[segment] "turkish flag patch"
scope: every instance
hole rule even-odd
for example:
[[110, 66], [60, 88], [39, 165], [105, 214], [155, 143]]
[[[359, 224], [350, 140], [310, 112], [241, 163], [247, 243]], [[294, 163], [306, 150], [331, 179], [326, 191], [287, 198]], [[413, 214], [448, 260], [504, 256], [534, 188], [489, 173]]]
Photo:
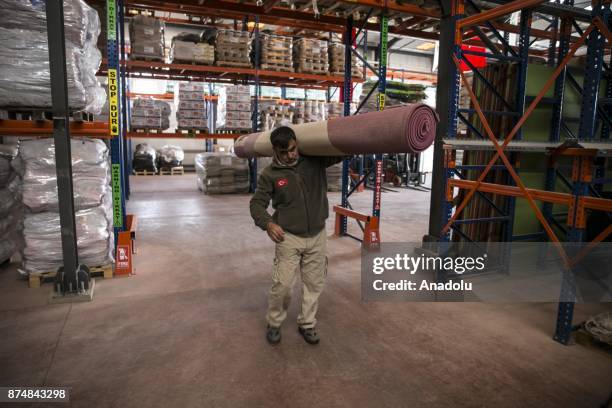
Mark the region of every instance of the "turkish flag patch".
[[282, 188], [287, 186], [288, 185], [288, 181], [287, 178], [281, 178], [276, 181], [276, 187], [278, 188]]

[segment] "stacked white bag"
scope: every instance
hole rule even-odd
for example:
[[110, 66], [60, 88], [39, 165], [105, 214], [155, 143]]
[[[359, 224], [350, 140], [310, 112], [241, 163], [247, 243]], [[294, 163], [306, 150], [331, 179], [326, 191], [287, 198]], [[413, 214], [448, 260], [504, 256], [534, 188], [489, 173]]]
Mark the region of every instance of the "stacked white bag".
[[11, 165], [11, 162], [16, 154], [16, 150], [15, 146], [7, 145], [0, 145], [0, 264], [9, 259], [21, 249], [22, 244], [21, 233], [22, 225], [21, 202], [19, 191], [19, 180]]
[[[45, 1], [13, 0], [0, 0], [0, 7], [3, 13], [0, 23], [0, 70], [3, 74], [0, 78], [0, 105], [9, 107], [46, 108], [51, 106], [50, 72], [45, 5]], [[64, 13], [66, 48], [66, 62], [69, 103], [70, 108], [74, 110], [85, 110], [95, 114], [99, 114], [106, 100], [106, 92], [100, 85], [95, 75], [103, 58], [97, 47], [97, 42], [100, 31], [100, 20], [96, 11], [81, 0], [64, 0]]]
[[[14, 161], [14, 166], [22, 176], [22, 200], [25, 208], [23, 233], [25, 242], [23, 253], [23, 266], [26, 272], [49, 272], [54, 271], [63, 264], [62, 255], [54, 143], [52, 139], [21, 141], [18, 157]], [[113, 262], [114, 237], [113, 233], [112, 202], [110, 183], [109, 150], [101, 140], [83, 139], [79, 140], [71, 139], [73, 183], [76, 227], [79, 262], [91, 266], [101, 266]]]

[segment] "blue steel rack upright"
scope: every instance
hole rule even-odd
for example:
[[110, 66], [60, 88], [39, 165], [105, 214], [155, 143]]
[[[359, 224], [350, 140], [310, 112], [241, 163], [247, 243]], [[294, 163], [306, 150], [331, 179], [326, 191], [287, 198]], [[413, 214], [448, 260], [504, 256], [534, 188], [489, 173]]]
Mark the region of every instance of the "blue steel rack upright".
[[116, 243], [119, 232], [125, 231], [126, 225], [126, 208], [125, 204], [126, 198], [126, 180], [129, 176], [126, 172], [125, 166], [124, 145], [125, 129], [124, 125], [126, 116], [123, 107], [124, 90], [122, 84], [126, 82], [120, 79], [121, 69], [119, 58], [120, 52], [117, 34], [123, 31], [119, 26], [123, 13], [123, 7], [117, 4], [116, 0], [106, 0], [107, 10], [107, 53], [109, 108], [109, 129], [111, 136], [110, 144], [111, 158], [111, 174], [113, 198], [113, 221]]

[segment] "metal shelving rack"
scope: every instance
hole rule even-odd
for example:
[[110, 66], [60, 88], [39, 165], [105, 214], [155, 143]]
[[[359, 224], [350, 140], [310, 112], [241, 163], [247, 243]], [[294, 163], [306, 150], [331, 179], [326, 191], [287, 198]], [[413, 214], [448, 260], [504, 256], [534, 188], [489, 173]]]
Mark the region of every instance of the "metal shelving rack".
[[[542, 5], [543, 1], [518, 0], [466, 17], [464, 8], [471, 0], [444, 1], [446, 14], [442, 18], [440, 38], [440, 62], [438, 96], [438, 109], [441, 119], [435, 146], [434, 171], [429, 240], [449, 241], [452, 230], [468, 242], [472, 240], [460, 230], [460, 222], [505, 222], [505, 240], [544, 239], [559, 243], [558, 231], [553, 228], [552, 204], [561, 204], [568, 207], [566, 242], [581, 242], [585, 241], [586, 209], [606, 212], [609, 216], [612, 211], [612, 200], [601, 198], [602, 185], [608, 181], [602, 175], [610, 148], [609, 137], [610, 121], [607, 100], [611, 85], [610, 68], [604, 61], [604, 44], [612, 42], [610, 30], [610, 3], [594, 2], [591, 14], [573, 7], [573, 0], [567, 0], [562, 4], [550, 4]], [[515, 61], [519, 66], [516, 106], [509, 106], [506, 112], [483, 112], [475, 95], [470, 91], [470, 98], [474, 109], [469, 110], [469, 114], [477, 114], [486, 131], [484, 135], [480, 133], [458, 107], [460, 81], [469, 88], [468, 84], [460, 70], [460, 60], [471, 66], [466, 55], [481, 55], [490, 59]], [[550, 54], [554, 60], [548, 62], [557, 69], [525, 109], [525, 92], [530, 34], [530, 15], [534, 6], [539, 13], [548, 13], [561, 20], [558, 49]], [[547, 154], [549, 162], [544, 190], [526, 188], [518, 175], [515, 161], [519, 151]], [[553, 120], [548, 143], [520, 142], [522, 125], [540, 101], [553, 106]], [[491, 204], [484, 193], [499, 194], [510, 198], [499, 219], [478, 219], [457, 221], [458, 216], [471, 198], [477, 194]], [[517, 237], [512, 234], [514, 219], [514, 201], [516, 197], [527, 198], [544, 231], [529, 237]], [[467, 166], [482, 171], [477, 181], [463, 179], [460, 166], [456, 165], [455, 150], [487, 150], [497, 152], [486, 166]], [[562, 119], [563, 93], [568, 82], [577, 89], [582, 96], [578, 135], [573, 135]], [[503, 36], [495, 32], [496, 24], [490, 20], [520, 10], [521, 16], [518, 50], [514, 50]], [[497, 45], [482, 38], [489, 52], [483, 53], [461, 50], [462, 40], [467, 27], [480, 36], [478, 25], [488, 27], [500, 41]], [[567, 344], [571, 336], [574, 302], [560, 302], [554, 339], [563, 344]], [[516, 119], [513, 130], [501, 139], [488, 128], [487, 118], [491, 114], [512, 114]], [[556, 178], [562, 177], [556, 166], [560, 156], [570, 157], [574, 162], [571, 182], [565, 181], [571, 188], [571, 193], [554, 192]], [[567, 64], [582, 44], [587, 45], [587, 58], [584, 70], [584, 80], [581, 87], [567, 68]], [[484, 176], [493, 168], [508, 172], [508, 184], [483, 183]], [[457, 123], [460, 119], [483, 140], [457, 140]], [[608, 225], [587, 247], [591, 248], [612, 234], [612, 223]], [[574, 287], [564, 279], [562, 289], [563, 299], [574, 298]], [[467, 194], [458, 206], [454, 201], [454, 189], [467, 189]], [[608, 81], [604, 99], [598, 96], [603, 71]], [[561, 129], [581, 145], [562, 144]], [[481, 81], [496, 94], [495, 90], [472, 65], [475, 78]], [[603, 124], [600, 136], [596, 136], [596, 124], [599, 119]], [[554, 95], [552, 99], [543, 97], [554, 84]], [[582, 30], [576, 21], [591, 23], [586, 30]], [[502, 159], [503, 165], [495, 164], [498, 157]], [[504, 47], [503, 54], [498, 48], [498, 44]], [[542, 208], [536, 204], [535, 200], [543, 203]], [[578, 37], [572, 36], [574, 29]]]

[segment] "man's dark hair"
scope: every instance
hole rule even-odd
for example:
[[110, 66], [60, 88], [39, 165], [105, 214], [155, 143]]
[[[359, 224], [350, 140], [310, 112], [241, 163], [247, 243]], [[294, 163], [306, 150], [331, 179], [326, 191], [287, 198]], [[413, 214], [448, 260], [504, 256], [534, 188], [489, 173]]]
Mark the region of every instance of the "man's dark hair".
[[284, 149], [288, 148], [290, 140], [296, 140], [296, 136], [293, 130], [289, 127], [285, 126], [282, 126], [277, 128], [272, 131], [270, 136], [270, 140], [274, 148], [279, 148]]

